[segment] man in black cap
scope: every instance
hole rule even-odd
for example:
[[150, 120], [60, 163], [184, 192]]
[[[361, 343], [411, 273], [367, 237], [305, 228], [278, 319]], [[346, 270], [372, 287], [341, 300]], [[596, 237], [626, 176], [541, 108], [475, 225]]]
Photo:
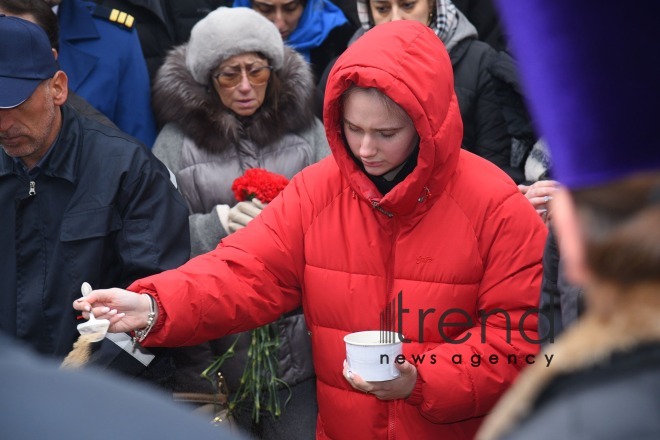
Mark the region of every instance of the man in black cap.
[[[81, 116], [66, 103], [68, 93], [66, 73], [58, 69], [47, 35], [40, 27], [19, 18], [0, 15], [0, 198], [0, 251], [3, 256], [0, 274], [0, 330], [25, 341], [40, 353], [61, 359], [70, 351], [77, 337], [78, 318], [70, 312], [70, 302], [80, 296], [81, 283], [88, 282], [94, 287], [130, 284], [135, 279], [179, 266], [189, 258], [188, 209], [170, 179], [169, 172], [143, 145], [121, 132]], [[128, 337], [114, 341], [106, 339], [96, 344], [91, 362], [135, 376], [144, 375], [151, 379], [166, 377], [170, 364], [168, 358], [133, 350]]]

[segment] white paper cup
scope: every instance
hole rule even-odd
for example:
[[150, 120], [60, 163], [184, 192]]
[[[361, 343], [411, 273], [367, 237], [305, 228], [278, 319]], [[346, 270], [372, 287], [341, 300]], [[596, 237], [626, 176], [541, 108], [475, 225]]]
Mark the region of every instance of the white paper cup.
[[375, 382], [391, 380], [400, 376], [399, 370], [395, 366], [396, 357], [402, 353], [402, 346], [397, 332], [386, 332], [375, 330], [377, 331], [365, 331], [348, 334], [344, 338], [346, 346], [346, 358], [350, 371], [357, 373], [363, 380]]

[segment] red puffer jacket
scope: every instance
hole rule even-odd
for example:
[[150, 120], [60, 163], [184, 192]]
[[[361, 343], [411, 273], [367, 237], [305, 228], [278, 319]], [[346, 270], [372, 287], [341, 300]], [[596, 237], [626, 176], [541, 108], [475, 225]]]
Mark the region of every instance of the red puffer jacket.
[[[224, 240], [216, 250], [194, 259], [181, 268], [139, 281], [130, 290], [155, 292], [163, 307], [159, 328], [147, 338], [148, 345], [189, 345], [267, 323], [302, 304], [311, 333], [318, 384], [319, 417], [316, 437], [323, 439], [471, 439], [482, 419], [539, 347], [528, 341], [536, 338], [536, 316], [529, 315], [518, 328], [525, 311], [538, 305], [545, 228], [532, 207], [503, 172], [489, 162], [460, 149], [462, 126], [451, 79], [451, 65], [441, 42], [431, 30], [415, 22], [402, 21], [376, 27], [354, 44], [336, 63], [326, 91], [325, 124], [334, 156], [302, 170], [273, 202], [249, 226]], [[378, 87], [406, 110], [414, 122], [420, 138], [418, 164], [409, 176], [383, 197], [348, 154], [341, 135], [341, 93], [353, 82], [362, 87]], [[418, 380], [412, 395], [406, 400], [384, 401], [353, 390], [341, 373], [345, 352], [343, 337], [349, 332], [379, 329], [381, 312], [400, 296], [405, 310], [400, 310], [402, 334], [412, 341], [403, 345], [407, 359], [417, 356]]]

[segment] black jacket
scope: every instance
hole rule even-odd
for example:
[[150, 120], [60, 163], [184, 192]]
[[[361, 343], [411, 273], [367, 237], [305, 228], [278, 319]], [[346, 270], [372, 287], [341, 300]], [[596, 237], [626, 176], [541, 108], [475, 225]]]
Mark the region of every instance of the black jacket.
[[553, 342], [555, 338], [567, 328], [576, 322], [578, 318], [584, 311], [584, 302], [582, 289], [570, 283], [567, 279], [564, 266], [561, 260], [554, 232], [551, 227], [548, 234], [543, 256], [543, 275], [540, 302], [540, 309], [546, 317], [539, 317], [538, 325], [540, 338], [548, 337], [548, 341]]
[[221, 6], [231, 7], [234, 0], [97, 0], [98, 3], [105, 7], [118, 9], [134, 16], [142, 49], [147, 65], [152, 84], [156, 73], [162, 64], [167, 53], [173, 47], [188, 41], [192, 27], [209, 13]]
[[497, 89], [489, 69], [497, 58], [497, 52], [485, 43], [470, 37], [461, 41], [449, 51], [450, 57], [454, 71], [454, 86], [464, 124], [463, 144], [464, 148], [490, 161], [506, 172], [517, 184], [523, 181], [522, 169], [511, 167], [511, 138], [508, 132], [507, 122], [502, 111], [501, 99], [497, 95]]
[[[42, 161], [28, 173], [19, 161], [0, 152], [0, 250], [3, 256], [0, 274], [0, 330], [25, 341], [40, 353], [62, 359], [70, 351], [78, 336], [77, 326], [80, 322], [71, 303], [79, 297], [81, 284], [86, 280], [95, 288], [126, 287], [136, 279], [181, 265], [189, 256], [188, 212], [184, 201], [170, 180], [168, 170], [138, 141], [119, 131], [82, 116], [66, 104], [62, 109], [62, 128], [56, 141]], [[108, 365], [119, 352], [112, 342], [103, 339], [96, 353]], [[107, 349], [114, 353], [109, 357], [100, 356]]]

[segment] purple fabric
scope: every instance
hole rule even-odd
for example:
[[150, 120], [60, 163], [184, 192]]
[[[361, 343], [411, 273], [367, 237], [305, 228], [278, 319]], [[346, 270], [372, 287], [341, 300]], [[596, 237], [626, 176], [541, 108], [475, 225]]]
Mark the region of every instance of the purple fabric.
[[509, 36], [512, 51], [520, 63], [521, 80], [540, 134], [547, 140], [553, 159], [553, 175], [569, 188], [583, 188], [602, 184], [625, 177], [633, 173], [660, 169], [660, 120], [658, 109], [660, 105], [660, 45], [657, 26], [660, 15], [660, 0], [641, 0], [630, 2], [607, 0], [497, 0], [502, 20]]

